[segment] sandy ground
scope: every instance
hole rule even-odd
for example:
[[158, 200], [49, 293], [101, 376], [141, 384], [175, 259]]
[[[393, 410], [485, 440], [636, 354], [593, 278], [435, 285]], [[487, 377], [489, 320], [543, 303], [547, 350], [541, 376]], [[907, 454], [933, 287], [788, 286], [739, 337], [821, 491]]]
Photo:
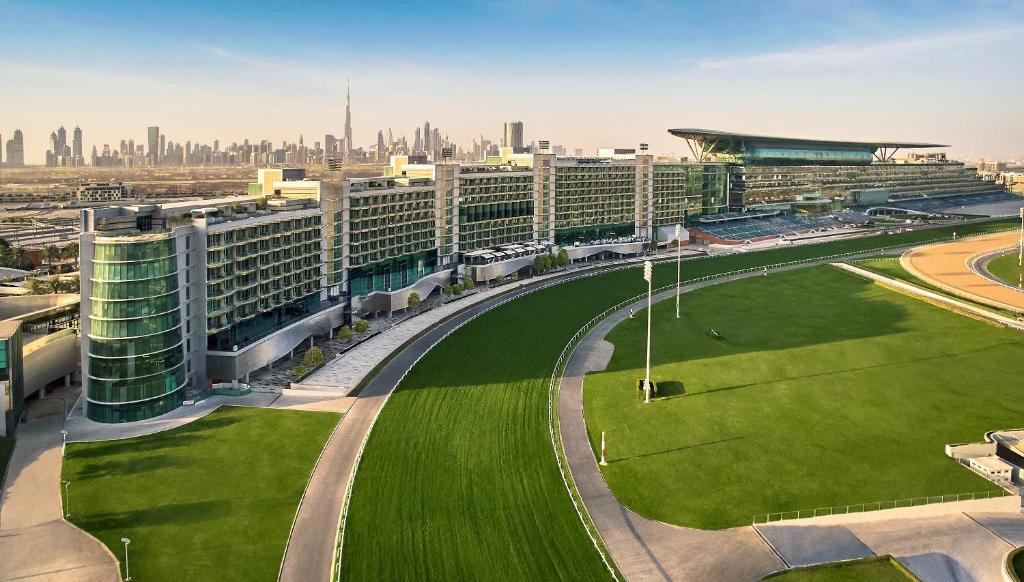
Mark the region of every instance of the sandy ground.
[[980, 275], [971, 269], [971, 264], [976, 257], [1000, 250], [1015, 247], [1019, 242], [1019, 233], [1014, 231], [967, 239], [959, 241], [922, 246], [909, 251], [902, 257], [901, 262], [905, 269], [922, 279], [945, 290], [970, 299], [1005, 309], [1024, 311], [1024, 293]]

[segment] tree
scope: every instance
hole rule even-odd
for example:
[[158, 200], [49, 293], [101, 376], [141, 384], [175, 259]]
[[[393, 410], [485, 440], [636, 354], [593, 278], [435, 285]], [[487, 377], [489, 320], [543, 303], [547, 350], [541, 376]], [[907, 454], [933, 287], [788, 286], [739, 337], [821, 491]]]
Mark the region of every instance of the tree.
[[304, 364], [300, 364], [291, 369], [296, 379], [298, 379], [305, 375], [308, 370], [307, 366], [303, 365]]
[[65, 261], [77, 262], [79, 255], [79, 243], [72, 242], [60, 248], [60, 258]]
[[408, 307], [414, 311], [418, 309], [421, 303], [420, 295], [416, 292], [411, 292], [408, 298]]
[[55, 259], [59, 258], [60, 254], [60, 250], [57, 246], [53, 245], [45, 245], [41, 251], [41, 257], [50, 267]]
[[501, 274], [500, 274], [496, 276], [494, 280], [495, 282], [500, 283], [504, 282], [505, 278], [505, 276]]
[[553, 256], [549, 254], [543, 257], [545, 271], [553, 268], [555, 262]]
[[353, 329], [348, 325], [343, 325], [338, 332], [338, 337], [343, 341], [347, 341], [351, 339], [353, 335]]
[[457, 296], [462, 294], [462, 293], [464, 289], [463, 285], [459, 284], [457, 284], [452, 287], [452, 293]]
[[563, 268], [567, 267], [571, 263], [567, 252], [564, 248], [559, 250], [556, 259], [556, 263], [558, 267]]
[[653, 252], [657, 251], [657, 241], [653, 239], [649, 241], [648, 248], [649, 251]]
[[369, 328], [369, 325], [367, 321], [362, 318], [355, 323], [354, 328], [355, 333], [361, 334], [367, 332]]
[[46, 285], [43, 281], [35, 277], [30, 277], [25, 280], [25, 288], [28, 292], [30, 294], [34, 295], [45, 294], [44, 288]]
[[312, 368], [321, 365], [324, 361], [324, 356], [322, 351], [319, 347], [313, 346], [306, 351], [303, 358], [303, 362], [307, 367]]
[[543, 255], [537, 255], [533, 262], [533, 269], [535, 273], [544, 273], [546, 263]]
[[463, 286], [466, 291], [474, 290], [475, 286], [475, 285], [474, 281], [470, 278], [466, 278], [465, 280], [464, 278]]
[[453, 289], [452, 285], [445, 285], [442, 289], [442, 293], [444, 296], [448, 296], [452, 295], [453, 291]]

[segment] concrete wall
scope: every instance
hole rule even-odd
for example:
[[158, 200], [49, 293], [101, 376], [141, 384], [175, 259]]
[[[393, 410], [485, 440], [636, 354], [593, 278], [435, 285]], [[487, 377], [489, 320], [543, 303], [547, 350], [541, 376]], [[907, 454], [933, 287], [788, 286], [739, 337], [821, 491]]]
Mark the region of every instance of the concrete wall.
[[307, 317], [265, 337], [235, 352], [227, 351], [206, 351], [207, 376], [211, 379], [226, 381], [241, 379], [250, 372], [267, 365], [289, 354], [291, 350], [306, 342], [311, 335], [326, 335], [334, 328], [344, 324], [344, 304], [341, 303]]
[[639, 254], [644, 251], [646, 243], [642, 242], [631, 242], [627, 243], [618, 243], [591, 245], [577, 247], [569, 246], [563, 247], [567, 252], [570, 259], [575, 261], [581, 259], [597, 255], [606, 252], [623, 256], [630, 256]]
[[411, 293], [416, 292], [423, 300], [433, 291], [450, 283], [451, 279], [451, 272], [447, 269], [423, 277], [410, 286], [391, 292], [374, 292], [362, 297], [353, 299], [353, 312], [360, 314], [383, 312], [390, 312], [408, 307], [408, 299]]
[[78, 364], [78, 351], [75, 330], [65, 329], [25, 345], [23, 360], [24, 395], [28, 397], [44, 386], [56, 380], [74, 373]]

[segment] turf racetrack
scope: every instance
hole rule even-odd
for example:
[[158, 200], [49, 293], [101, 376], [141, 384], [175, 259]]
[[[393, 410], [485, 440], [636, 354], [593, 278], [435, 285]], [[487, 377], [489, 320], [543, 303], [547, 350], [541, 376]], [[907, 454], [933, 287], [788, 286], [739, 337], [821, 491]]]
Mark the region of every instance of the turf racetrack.
[[[369, 439], [354, 483], [343, 547], [342, 579], [353, 580], [413, 579], [420, 580], [517, 580], [597, 579], [608, 575], [578, 518], [559, 475], [547, 430], [547, 389], [552, 367], [566, 342], [591, 316], [647, 289], [638, 268], [554, 286], [498, 308], [469, 323], [432, 350], [411, 370], [382, 411]], [[1013, 220], [873, 237], [686, 262], [683, 269], [686, 278], [787, 261], [938, 239], [956, 231], [962, 234], [1002, 229], [1014, 223]], [[655, 287], [675, 281], [674, 262], [655, 268]]]
[[1014, 286], [1018, 286], [1020, 282], [1021, 270], [1018, 263], [1019, 259], [1017, 250], [988, 261], [986, 268], [987, 271], [996, 277], [1010, 285]]
[[[602, 471], [611, 489], [626, 506], [647, 517], [684, 526], [713, 529], [750, 524], [757, 514], [937, 495], [997, 490], [993, 485], [944, 456], [945, 444], [980, 440], [987, 430], [1019, 426], [1024, 404], [1014, 396], [1024, 367], [1024, 335], [949, 312], [826, 265], [719, 285], [684, 295], [683, 319], [675, 319], [672, 300], [654, 304], [652, 377], [663, 385], [655, 402], [646, 406], [635, 394], [636, 379], [643, 377], [647, 312], [617, 326], [606, 338], [617, 346], [607, 371], [586, 376], [583, 405], [592, 444], [598, 448], [602, 429], [608, 432], [608, 464]], [[705, 331], [715, 328], [725, 339], [712, 339]]]
[[209, 580], [231, 581], [276, 580], [294, 514], [318, 455], [341, 415], [333, 413], [262, 409], [229, 406], [221, 408], [186, 425], [153, 435], [123, 440], [88, 443], [68, 443], [62, 478], [70, 482], [70, 521], [99, 539], [122, 561], [124, 550], [119, 538], [130, 537], [130, 572], [135, 580], [154, 581]]

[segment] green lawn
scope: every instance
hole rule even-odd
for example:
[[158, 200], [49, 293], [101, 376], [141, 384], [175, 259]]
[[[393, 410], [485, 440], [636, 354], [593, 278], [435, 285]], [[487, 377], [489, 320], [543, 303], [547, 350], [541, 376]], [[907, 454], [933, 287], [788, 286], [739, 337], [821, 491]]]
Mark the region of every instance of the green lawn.
[[0, 487], [2, 487], [4, 482], [7, 464], [13, 451], [14, 444], [14, 440], [9, 438], [0, 436]]
[[1021, 271], [1018, 264], [1019, 258], [1017, 252], [1010, 252], [1009, 254], [1003, 255], [992, 260], [987, 265], [987, 270], [996, 277], [1011, 285], [1016, 286], [1019, 284]]
[[318, 455], [339, 418], [339, 414], [224, 406], [203, 418], [173, 430], [128, 440], [68, 444], [62, 479], [70, 481], [71, 521], [96, 537], [120, 557], [124, 556], [120, 537], [131, 537], [129, 561], [133, 578], [140, 580], [276, 580], [294, 514]]
[[[345, 537], [342, 571], [344, 579], [460, 579], [547, 580], [559, 578], [594, 579], [607, 575], [604, 566], [585, 533], [560, 478], [548, 436], [547, 393], [551, 370], [567, 339], [592, 316], [622, 300], [647, 290], [638, 268], [552, 287], [494, 310], [468, 324], [426, 355], [411, 371], [383, 409], [369, 440], [355, 481]], [[686, 262], [683, 270], [687, 278], [750, 267], [949, 236], [953, 227]], [[665, 264], [655, 269], [655, 286], [675, 281], [675, 264]], [[1012, 220], [954, 229], [963, 234], [1006, 228]]]
[[788, 570], [780, 574], [767, 576], [762, 580], [774, 582], [902, 582], [917, 581], [918, 578], [896, 563], [891, 556], [883, 556], [873, 558], [828, 564]]
[[[617, 346], [607, 372], [588, 375], [583, 396], [591, 442], [598, 446], [601, 429], [608, 432], [608, 465], [602, 472], [619, 499], [636, 512], [669, 523], [712, 529], [749, 524], [757, 514], [945, 494], [997, 490], [993, 485], [944, 457], [944, 444], [980, 440], [985, 431], [1019, 425], [1024, 406], [1013, 395], [1024, 367], [1024, 336], [937, 308], [829, 266], [819, 267], [709, 287], [684, 296], [684, 318], [675, 320], [673, 301], [654, 305], [652, 375], [668, 387], [657, 402], [645, 406], [635, 395], [635, 379], [643, 377], [645, 314], [618, 325], [607, 337]], [[713, 327], [725, 340], [711, 339], [705, 332]]]
[[1018, 547], [1013, 551], [1009, 557], [1010, 561], [1010, 570], [1017, 581], [1020, 581], [1024, 576], [1024, 547]]

